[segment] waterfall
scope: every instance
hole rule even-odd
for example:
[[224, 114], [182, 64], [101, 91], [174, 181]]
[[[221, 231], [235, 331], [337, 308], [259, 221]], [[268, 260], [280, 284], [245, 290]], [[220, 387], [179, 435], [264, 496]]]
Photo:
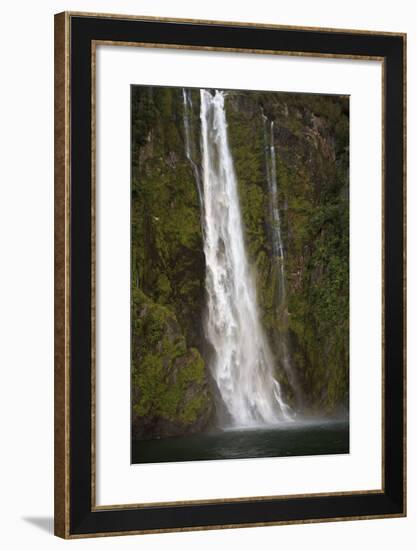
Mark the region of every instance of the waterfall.
[[199, 200], [201, 209], [204, 205], [203, 200], [201, 174], [195, 159], [197, 154], [195, 144], [192, 119], [193, 109], [192, 99], [190, 90], [183, 88], [182, 92], [183, 98], [183, 114], [186, 156], [191, 165], [196, 183]]
[[202, 169], [203, 231], [206, 272], [207, 309], [205, 321], [206, 336], [212, 347], [211, 372], [228, 414], [230, 425], [239, 427], [273, 423], [292, 418], [292, 412], [284, 400], [279, 382], [275, 379], [273, 358], [259, 319], [255, 286], [246, 254], [236, 178], [231, 152], [229, 147], [227, 125], [224, 104], [224, 93], [217, 91], [212, 95], [208, 90], [200, 90], [200, 100]]
[[269, 213], [271, 224], [271, 234], [272, 252], [276, 262], [277, 268], [277, 296], [278, 316], [280, 320], [281, 327], [278, 344], [279, 357], [295, 394], [298, 404], [301, 404], [301, 391], [298, 379], [292, 365], [289, 349], [288, 334], [288, 312], [286, 295], [285, 272], [285, 258], [281, 227], [281, 220], [278, 202], [278, 191], [276, 161], [276, 154], [274, 142], [274, 122], [269, 120], [262, 112], [264, 127], [265, 157], [266, 155], [266, 170], [269, 198]]
[[264, 133], [266, 157], [266, 168], [268, 189], [270, 197], [269, 203], [270, 217], [272, 229], [271, 233], [272, 251], [277, 263], [278, 269], [277, 283], [279, 300], [279, 306], [286, 302], [284, 258], [284, 252], [281, 229], [281, 223], [280, 214], [278, 206], [278, 197], [276, 167], [276, 157], [273, 134], [274, 130], [274, 122], [270, 121], [268, 130], [268, 119], [262, 114], [264, 122]]

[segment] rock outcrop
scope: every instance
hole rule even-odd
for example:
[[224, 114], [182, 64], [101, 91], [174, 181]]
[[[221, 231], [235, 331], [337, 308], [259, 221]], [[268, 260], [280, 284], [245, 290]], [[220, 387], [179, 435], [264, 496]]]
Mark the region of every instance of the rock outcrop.
[[187, 348], [185, 340], [175, 315], [164, 306], [154, 303], [136, 288], [133, 293], [133, 303], [134, 313], [132, 331], [132, 436], [137, 439], [157, 438], [194, 433], [204, 430], [211, 420], [213, 411], [213, 400], [210, 393], [207, 373], [203, 359], [196, 348]]

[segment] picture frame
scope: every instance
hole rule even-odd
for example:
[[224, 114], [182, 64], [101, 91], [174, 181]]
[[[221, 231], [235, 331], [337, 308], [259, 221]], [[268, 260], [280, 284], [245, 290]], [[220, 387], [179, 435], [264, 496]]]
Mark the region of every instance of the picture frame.
[[[406, 127], [406, 35], [399, 33], [280, 26], [242, 23], [165, 19], [136, 16], [66, 12], [55, 15], [55, 425], [55, 535], [64, 538], [74, 538], [318, 522], [401, 517], [406, 516], [406, 459], [405, 414], [406, 384], [405, 353], [405, 229]], [[215, 499], [98, 506], [96, 500], [96, 300], [96, 54], [96, 46], [105, 43], [133, 48], [155, 48], [228, 53], [232, 55], [258, 54], [358, 61], [379, 61], [382, 67], [382, 183], [381, 187], [382, 215], [382, 328], [382, 363], [381, 391], [382, 414], [381, 487], [377, 489], [271, 495], [248, 494], [241, 497]]]

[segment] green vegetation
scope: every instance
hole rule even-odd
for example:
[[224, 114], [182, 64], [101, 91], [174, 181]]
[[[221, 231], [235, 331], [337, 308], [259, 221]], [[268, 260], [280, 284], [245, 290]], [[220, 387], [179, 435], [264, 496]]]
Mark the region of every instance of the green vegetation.
[[204, 361], [196, 348], [187, 349], [185, 340], [175, 316], [169, 309], [150, 300], [138, 288], [132, 291], [132, 363], [133, 425], [137, 434], [154, 437], [190, 432], [200, 427], [202, 417], [207, 423], [210, 418], [212, 403], [208, 389]]
[[190, 344], [199, 345], [201, 335], [198, 320], [204, 301], [204, 273], [205, 268], [197, 190], [190, 164], [185, 157], [182, 130], [182, 102], [180, 91], [167, 88], [147, 88], [132, 87], [132, 205], [131, 209], [132, 223], [132, 286], [140, 289], [155, 301], [171, 309], [176, 315], [180, 324], [185, 330]]
[[[277, 376], [288, 391], [289, 386], [279, 362], [279, 351], [275, 344], [281, 331], [288, 329], [292, 360], [305, 397], [304, 404], [307, 411], [335, 414], [348, 408], [349, 292], [349, 163], [349, 104], [348, 97], [282, 93], [233, 91], [227, 95], [226, 104], [230, 144], [235, 162], [248, 256], [257, 273], [257, 289], [262, 321], [277, 359]], [[202, 326], [205, 298], [205, 265], [198, 198], [193, 171], [185, 154], [182, 89], [134, 86], [132, 90], [132, 369], [133, 433], [135, 437], [158, 437], [188, 433], [205, 429], [213, 420], [213, 399], [207, 365], [207, 349]], [[288, 311], [285, 328], [278, 306], [276, 282], [277, 262], [272, 256], [262, 113], [274, 122], [274, 139], [277, 161], [277, 179], [284, 246]], [[193, 93], [193, 128], [197, 157], [199, 153], [199, 95], [196, 89]]]

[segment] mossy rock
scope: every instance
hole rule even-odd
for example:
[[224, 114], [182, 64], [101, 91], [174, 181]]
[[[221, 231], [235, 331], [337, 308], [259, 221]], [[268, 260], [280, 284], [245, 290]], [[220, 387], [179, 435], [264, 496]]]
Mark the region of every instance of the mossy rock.
[[136, 312], [132, 330], [132, 436], [137, 439], [167, 437], [197, 432], [207, 428], [212, 416], [213, 406], [204, 361], [196, 348], [187, 348], [185, 339], [174, 313], [167, 308], [153, 302], [137, 289], [133, 294], [133, 302]]

